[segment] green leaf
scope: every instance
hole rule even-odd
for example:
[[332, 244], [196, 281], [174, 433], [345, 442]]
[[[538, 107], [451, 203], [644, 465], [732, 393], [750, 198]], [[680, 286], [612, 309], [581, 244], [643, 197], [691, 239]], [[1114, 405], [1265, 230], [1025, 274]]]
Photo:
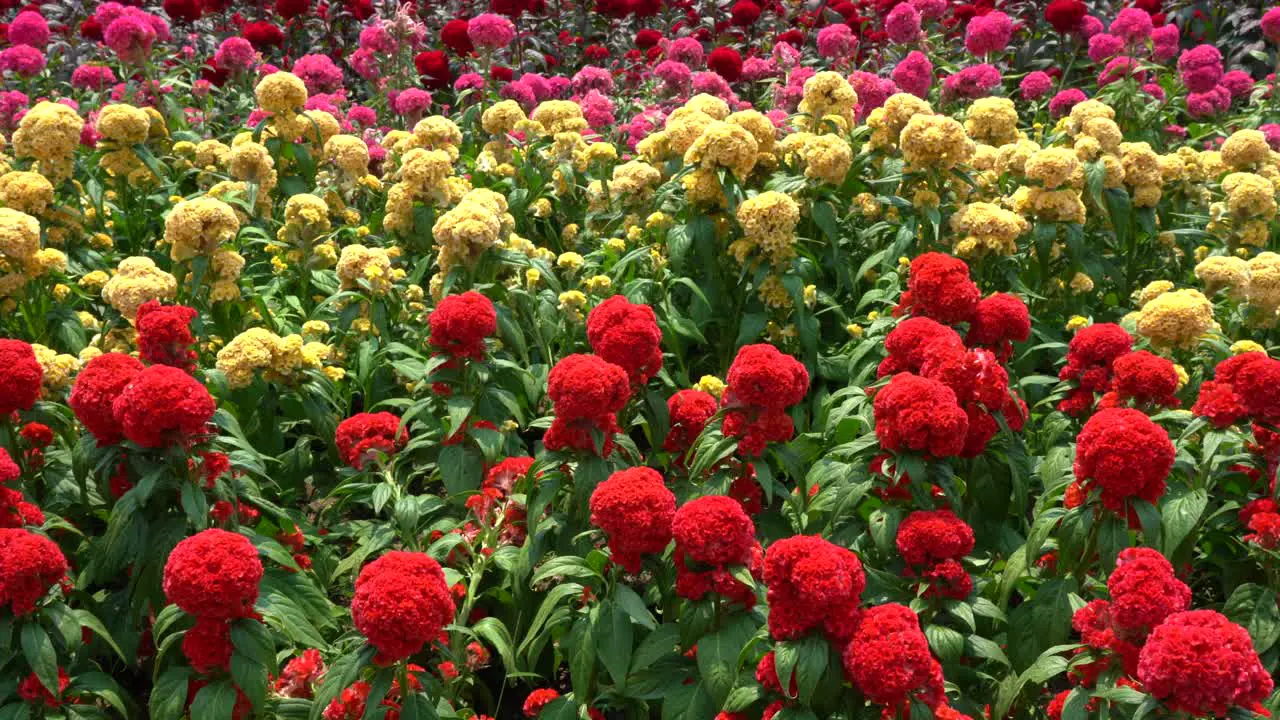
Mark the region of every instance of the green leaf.
[[1223, 614], [1233, 622], [1247, 629], [1253, 641], [1254, 649], [1260, 654], [1267, 652], [1280, 640], [1280, 611], [1277, 607], [1277, 599], [1276, 592], [1269, 588], [1254, 584], [1244, 584], [1237, 587], [1228, 599], [1223, 609]]
[[676, 623], [668, 623], [659, 626], [645, 637], [632, 654], [631, 674], [653, 665], [663, 658], [676, 656], [676, 647], [679, 642], [680, 629]]
[[1061, 715], [1061, 720], [1087, 720], [1088, 716], [1086, 705], [1089, 699], [1088, 691], [1082, 687], [1077, 686], [1071, 690], [1065, 701]]
[[267, 667], [256, 661], [241, 654], [238, 650], [231, 655], [230, 670], [231, 676], [235, 683], [249, 699], [255, 708], [261, 709], [266, 697], [268, 686], [268, 680]]
[[190, 720], [228, 720], [233, 717], [234, 708], [236, 700], [236, 690], [230, 681], [223, 679], [212, 682], [198, 691], [191, 705], [190, 714]]
[[1190, 491], [1166, 503], [1162, 513], [1162, 553], [1167, 557], [1172, 557], [1182, 543], [1191, 533], [1198, 523], [1208, 503], [1208, 495], [1206, 490], [1201, 488]]
[[718, 631], [700, 639], [697, 644], [697, 664], [706, 690], [716, 707], [722, 706], [737, 678], [739, 657], [744, 647], [756, 633], [755, 623], [748, 617], [739, 617], [730, 621]]
[[104, 700], [122, 716], [130, 716], [129, 708], [124, 699], [124, 693], [116, 681], [104, 673], [96, 671], [90, 671], [75, 675], [68, 687], [66, 695], [85, 693], [90, 693]]
[[595, 684], [596, 658], [596, 639], [592, 631], [599, 608], [593, 608], [587, 615], [578, 618], [568, 636], [565, 643], [568, 652], [570, 679], [575, 696], [587, 698], [594, 696], [592, 690]]
[[930, 646], [943, 663], [954, 663], [962, 657], [966, 638], [957, 631], [948, 627], [937, 625], [928, 625], [924, 631]]
[[275, 649], [270, 634], [262, 623], [249, 619], [240, 619], [232, 624], [230, 634], [233, 646], [236, 652], [268, 669], [274, 669], [275, 661]]
[[513, 639], [508, 629], [502, 621], [495, 617], [486, 617], [477, 622], [472, 628], [476, 635], [488, 641], [498, 652], [508, 672], [512, 672], [518, 670], [515, 659]]
[[798, 643], [795, 671], [795, 679], [797, 686], [797, 699], [801, 704], [808, 705], [824, 674], [827, 670], [830, 656], [829, 646], [826, 640], [818, 636], [811, 634]]
[[645, 604], [644, 600], [630, 587], [620, 584], [615, 587], [615, 599], [623, 610], [637, 623], [650, 631], [658, 626], [656, 620]]
[[338, 697], [342, 691], [357, 679], [361, 670], [368, 665], [375, 653], [373, 646], [365, 645], [359, 649], [342, 656], [336, 660], [328, 667], [320, 684], [316, 689], [314, 702], [311, 715], [312, 720], [318, 720], [324, 710], [334, 698]]
[[165, 671], [156, 682], [151, 691], [149, 702], [149, 715], [154, 720], [170, 720], [181, 717], [186, 704], [189, 681], [192, 671], [187, 667], [174, 666]]
[[60, 696], [57, 656], [51, 639], [48, 634], [38, 622], [30, 621], [21, 626], [21, 645], [25, 659], [44, 687], [55, 697]]
[[440, 452], [438, 463], [445, 487], [450, 495], [457, 495], [479, 489], [482, 476], [483, 461], [461, 444], [445, 446]]
[[117, 655], [122, 660], [127, 661], [126, 656], [104, 625], [97, 617], [87, 610], [79, 609], [73, 611], [81, 627], [89, 629], [95, 636], [107, 644]]
[[722, 710], [728, 713], [737, 713], [743, 711], [764, 697], [763, 689], [757, 684], [752, 684], [747, 686], [735, 688], [725, 700]]
[[629, 615], [617, 603], [606, 601], [600, 605], [594, 630], [597, 639], [596, 649], [602, 663], [620, 691], [625, 693], [626, 677], [630, 664], [633, 646], [633, 631]]

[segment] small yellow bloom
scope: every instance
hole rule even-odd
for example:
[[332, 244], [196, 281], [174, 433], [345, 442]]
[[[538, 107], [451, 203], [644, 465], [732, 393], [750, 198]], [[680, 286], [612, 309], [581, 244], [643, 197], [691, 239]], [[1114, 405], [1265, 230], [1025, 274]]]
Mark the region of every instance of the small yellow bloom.
[[527, 287], [531, 289], [535, 288], [540, 283], [541, 277], [541, 273], [539, 269], [535, 268], [528, 268], [525, 273], [525, 279]]
[[1266, 349], [1260, 344], [1251, 340], [1241, 340], [1234, 343], [1230, 346], [1230, 351], [1233, 355], [1237, 355], [1250, 352], [1259, 352], [1266, 353]]
[[584, 261], [583, 256], [575, 252], [565, 252], [558, 256], [556, 263], [558, 268], [574, 271], [578, 270], [583, 265]]
[[846, 326], [846, 330], [850, 336], [856, 339], [861, 338], [864, 333], [864, 327], [855, 323], [851, 323]]
[[723, 393], [726, 387], [725, 383], [717, 377], [712, 375], [703, 375], [694, 386], [694, 389], [706, 392], [719, 399]]
[[1068, 321], [1065, 326], [1065, 329], [1071, 333], [1088, 326], [1090, 323], [1089, 319], [1083, 316], [1077, 315], [1073, 315]]

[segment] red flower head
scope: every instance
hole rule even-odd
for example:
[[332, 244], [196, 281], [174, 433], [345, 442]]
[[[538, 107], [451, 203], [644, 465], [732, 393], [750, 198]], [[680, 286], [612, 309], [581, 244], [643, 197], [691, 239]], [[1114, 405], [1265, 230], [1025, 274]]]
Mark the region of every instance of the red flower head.
[[884, 345], [888, 355], [880, 364], [877, 371], [879, 378], [902, 372], [919, 373], [924, 363], [931, 358], [941, 355], [951, 355], [964, 350], [964, 345], [959, 335], [951, 328], [927, 317], [915, 316], [904, 319], [886, 336]]
[[1169, 615], [1186, 610], [1190, 607], [1191, 593], [1189, 587], [1174, 576], [1173, 567], [1163, 555], [1151, 548], [1137, 547], [1122, 550], [1117, 559], [1117, 566], [1108, 579], [1107, 586], [1112, 599], [1111, 616], [1116, 626], [1130, 635], [1140, 635], [1157, 626]]
[[351, 610], [355, 626], [378, 651], [378, 662], [386, 664], [406, 658], [421, 650], [423, 646], [439, 638], [443, 627], [453, 621], [456, 609], [440, 565], [425, 553], [391, 551], [365, 566], [356, 581]]
[[672, 523], [672, 529], [677, 551], [681, 555], [700, 564], [713, 565], [747, 564], [753, 547], [755, 530], [754, 524], [738, 502], [726, 496], [705, 496], [688, 501], [676, 511]]
[[748, 27], [755, 24], [760, 17], [761, 13], [761, 7], [751, 0], [739, 0], [731, 7], [731, 22], [735, 25], [742, 27]]
[[803, 400], [809, 386], [809, 375], [804, 365], [794, 358], [781, 352], [769, 344], [755, 344], [741, 347], [728, 371], [724, 403], [729, 406], [745, 405], [772, 410], [783, 410]]
[[928, 566], [944, 560], [957, 560], [969, 554], [974, 549], [975, 539], [972, 528], [950, 510], [914, 511], [899, 524], [896, 540], [896, 547], [906, 563], [915, 566]]
[[661, 346], [662, 334], [657, 324], [654, 312], [648, 305], [630, 303], [624, 295], [615, 295], [601, 303], [589, 313], [586, 325], [588, 339], [593, 350], [599, 357], [624, 369], [633, 384], [642, 385], [661, 369], [663, 361]]
[[[781, 695], [783, 691], [781, 681], [777, 674], [776, 659], [776, 653], [771, 650], [764, 655], [757, 665], [755, 676], [757, 681], [766, 691]], [[793, 697], [799, 692], [795, 676], [793, 672], [789, 685], [790, 689], [787, 695]], [[746, 716], [742, 714], [741, 719], [745, 720]], [[721, 720], [719, 715], [715, 720]]]
[[1029, 312], [1024, 302], [1016, 296], [1004, 293], [996, 293], [979, 301], [975, 314], [971, 319], [966, 341], [971, 346], [981, 346], [993, 350], [1002, 361], [1007, 361], [1012, 354], [1012, 343], [1017, 342], [1024, 342], [1029, 338], [1031, 327]]
[[277, 0], [276, 5], [276, 9], [280, 16], [288, 20], [305, 14], [310, 10], [311, 4], [311, 0]]
[[945, 457], [957, 455], [963, 450], [968, 429], [968, 415], [958, 404], [955, 393], [943, 383], [908, 373], [900, 373], [876, 394], [873, 405], [876, 436], [884, 450], [921, 452], [934, 457]]
[[1248, 416], [1243, 400], [1228, 384], [1215, 381], [1207, 381], [1201, 384], [1197, 399], [1191, 410], [1195, 415], [1207, 418], [1215, 427], [1225, 428]]
[[1085, 3], [1080, 0], [1053, 0], [1046, 7], [1044, 15], [1047, 22], [1058, 32], [1062, 34], [1070, 33], [1079, 29], [1081, 22], [1088, 11]]
[[33, 612], [36, 604], [47, 592], [65, 576], [68, 568], [66, 559], [59, 547], [46, 537], [18, 528], [0, 528], [0, 580], [0, 607], [8, 605], [15, 616], [21, 616]]
[[0, 339], [0, 415], [8, 415], [16, 411], [31, 409], [40, 394], [43, 377], [43, 369], [37, 360], [30, 344], [19, 340], [7, 339]]
[[1175, 451], [1167, 432], [1153, 422], [1142, 412], [1130, 409], [1103, 409], [1089, 419], [1078, 436], [1074, 468], [1075, 475], [1081, 482], [1099, 487], [1103, 505], [1114, 512], [1121, 512], [1128, 498], [1139, 498], [1156, 505], [1165, 490], [1165, 482], [1174, 461]]
[[960, 259], [942, 253], [930, 252], [918, 256], [911, 262], [906, 292], [902, 296], [901, 305], [911, 310], [912, 314], [929, 317], [941, 323], [950, 324], [970, 321], [976, 312], [981, 296], [977, 286], [970, 278], [968, 265]]
[[928, 641], [920, 628], [918, 617], [907, 607], [897, 604], [885, 604], [865, 611], [853, 639], [844, 650], [845, 673], [868, 699], [889, 709], [905, 709], [913, 699], [931, 707], [936, 707], [945, 701], [942, 672], [939, 664], [930, 653]]
[[141, 358], [151, 364], [167, 365], [189, 372], [194, 371], [197, 354], [190, 348], [197, 342], [190, 330], [189, 324], [199, 313], [193, 308], [180, 305], [161, 305], [157, 300], [150, 300], [139, 307], [136, 318], [137, 340]]
[[574, 354], [561, 359], [552, 369], [548, 376], [548, 394], [555, 406], [556, 415], [568, 418], [589, 418], [614, 413], [622, 409], [630, 395], [630, 386], [624, 369], [597, 356], [585, 354]]
[[534, 457], [509, 457], [501, 461], [489, 469], [482, 484], [486, 488], [498, 489], [504, 496], [510, 493], [516, 482], [526, 477], [534, 462]]
[[1260, 661], [1247, 631], [1211, 609], [1175, 613], [1154, 630], [1140, 652], [1137, 676], [1146, 691], [1162, 701], [1172, 711], [1198, 716], [1225, 717], [1234, 706], [1258, 712], [1258, 703], [1270, 695], [1274, 682]]
[[168, 557], [163, 574], [163, 589], [167, 599], [185, 612], [198, 618], [223, 619], [249, 617], [259, 594], [259, 586], [264, 570], [256, 549], [246, 536], [218, 529], [208, 529], [180, 541]]
[[429, 316], [430, 333], [429, 343], [453, 356], [482, 360], [485, 354], [485, 339], [497, 331], [497, 315], [492, 302], [485, 296], [475, 291], [469, 291], [443, 298]]
[[1271, 425], [1280, 424], [1280, 360], [1273, 359], [1260, 352], [1250, 352], [1228, 358], [1215, 367], [1215, 382], [1230, 387], [1239, 400], [1239, 408], [1255, 421]]
[[717, 412], [718, 404], [715, 397], [706, 392], [693, 389], [687, 389], [676, 392], [668, 399], [667, 404], [670, 421], [670, 429], [664, 441], [663, 449], [668, 452], [681, 453], [690, 448], [709, 420]]
[[957, 600], [964, 600], [970, 595], [973, 589], [973, 581], [959, 561], [947, 559], [923, 571], [921, 577], [927, 586], [925, 597], [938, 597]]
[[[11, 455], [4, 448], [0, 448], [0, 485], [6, 484], [18, 479], [22, 471], [13, 460]], [[1247, 519], [1241, 521], [1247, 521]]]
[[313, 694], [313, 687], [323, 678], [326, 668], [319, 651], [315, 649], [307, 649], [299, 656], [292, 658], [283, 668], [280, 676], [276, 681], [274, 687], [276, 693], [284, 697], [297, 698], [311, 698]]
[[153, 365], [137, 373], [114, 400], [113, 411], [125, 438], [144, 448], [159, 448], [186, 442], [203, 433], [216, 408], [214, 401], [203, 384], [185, 372], [165, 365]]
[[176, 21], [191, 23], [199, 20], [202, 14], [202, 7], [199, 0], [165, 0], [162, 4], [162, 8], [170, 17]]
[[739, 52], [734, 48], [723, 46], [714, 49], [708, 57], [707, 62], [708, 68], [718, 74], [730, 83], [737, 81], [741, 75], [743, 64], [743, 60]]
[[629, 573], [636, 574], [641, 571], [641, 555], [662, 553], [672, 538], [672, 524], [676, 511], [675, 496], [666, 486], [662, 476], [655, 470], [645, 467], [638, 467], [616, 472], [596, 487], [590, 498], [591, 522], [605, 531], [614, 562], [620, 565]]
[[1175, 407], [1180, 403], [1175, 395], [1179, 381], [1178, 375], [1173, 363], [1167, 359], [1143, 350], [1128, 353], [1115, 359], [1112, 365], [1113, 376], [1112, 389], [1121, 401], [1132, 400], [1138, 407]]
[[823, 627], [834, 643], [848, 642], [856, 628], [861, 594], [866, 584], [861, 562], [854, 553], [816, 536], [795, 536], [778, 541], [767, 549], [764, 564], [764, 576], [770, 609], [769, 620], [770, 633], [775, 640], [788, 640], [800, 637], [814, 628]]
[[532, 691], [526, 698], [523, 704], [522, 710], [525, 717], [531, 719], [536, 718], [545, 707], [560, 697], [560, 693], [553, 689], [547, 688], [540, 688]]
[[634, 40], [636, 47], [642, 50], [647, 50], [657, 45], [662, 38], [662, 34], [659, 31], [651, 29], [641, 29], [636, 34]]
[[26, 676], [18, 686], [17, 691], [19, 697], [26, 702], [34, 704], [43, 704], [50, 709], [62, 706], [62, 697], [71, 682], [64, 668], [58, 667], [58, 688], [57, 697], [44, 687], [38, 676], [33, 672]]
[[448, 88], [454, 82], [454, 76], [450, 68], [447, 55], [443, 51], [435, 50], [422, 51], [414, 59], [415, 68], [423, 79], [423, 83], [427, 88], [435, 90]]
[[441, 43], [461, 57], [473, 53], [473, 45], [468, 34], [469, 23], [467, 19], [455, 18], [448, 21], [441, 30]]
[[229, 671], [233, 648], [230, 635], [230, 624], [224, 618], [199, 617], [193, 627], [187, 631], [182, 640], [181, 650], [193, 669], [202, 674], [212, 673], [218, 670]]
[[1131, 351], [1132, 339], [1126, 331], [1118, 325], [1107, 323], [1099, 323], [1080, 329], [1069, 343], [1066, 358], [1066, 364], [1059, 375], [1060, 380], [1075, 380], [1081, 389], [1091, 392], [1101, 392], [1107, 389], [1111, 380], [1111, 366], [1116, 358]]
[[115, 401], [125, 388], [145, 367], [140, 361], [124, 353], [107, 353], [91, 359], [78, 374], [69, 396], [69, 404], [78, 419], [97, 440], [99, 446], [115, 444], [123, 439], [123, 431], [115, 415], [113, 407]]
[[[48, 426], [41, 423], [32, 422], [24, 425], [20, 431], [21, 437], [32, 447], [38, 449], [46, 447], [53, 442], [54, 436], [52, 431]], [[4, 460], [0, 460], [0, 482], [4, 482]]]
[[386, 411], [376, 413], [359, 413], [341, 422], [336, 429], [335, 441], [341, 460], [355, 470], [362, 470], [380, 454], [393, 455], [407, 443], [408, 437], [407, 429], [401, 427], [399, 417]]
[[252, 44], [255, 49], [261, 52], [267, 52], [270, 48], [282, 46], [284, 40], [284, 35], [282, 30], [274, 24], [266, 21], [259, 21], [245, 24], [242, 29], [242, 36]]
[[1004, 406], [1009, 393], [1007, 372], [992, 352], [981, 348], [977, 350], [940, 352], [927, 359], [919, 371], [920, 376], [943, 383], [953, 391], [959, 404], [966, 407], [976, 403], [990, 409], [999, 409]]

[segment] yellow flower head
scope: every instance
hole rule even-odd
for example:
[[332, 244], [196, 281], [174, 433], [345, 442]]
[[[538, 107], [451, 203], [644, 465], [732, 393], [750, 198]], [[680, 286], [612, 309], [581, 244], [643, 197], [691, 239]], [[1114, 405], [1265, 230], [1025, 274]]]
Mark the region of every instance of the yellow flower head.
[[96, 129], [104, 139], [122, 146], [141, 144], [147, 140], [151, 125], [150, 118], [143, 110], [128, 104], [109, 104], [101, 109], [97, 118]]
[[693, 389], [699, 390], [707, 393], [719, 399], [722, 395], [727, 386], [724, 382], [717, 377], [712, 375], [703, 375], [693, 387]]
[[291, 115], [302, 111], [308, 99], [308, 93], [305, 85], [300, 78], [288, 72], [278, 71], [261, 79], [255, 89], [255, 96], [261, 108], [271, 113]]
[[171, 300], [176, 297], [177, 281], [172, 275], [159, 269], [149, 257], [129, 257], [119, 263], [114, 276], [103, 286], [102, 297], [126, 319], [131, 322], [135, 319], [138, 307], [150, 300]]
[[211, 255], [221, 244], [233, 239], [239, 231], [240, 221], [233, 208], [220, 200], [206, 197], [179, 202], [165, 220], [165, 239], [171, 248], [171, 257], [175, 260], [185, 260], [200, 255]]
[[1138, 314], [1137, 329], [1139, 333], [1149, 338], [1153, 344], [1162, 347], [1192, 348], [1201, 337], [1214, 327], [1213, 306], [1199, 291], [1190, 289], [1163, 292], [1143, 306]]

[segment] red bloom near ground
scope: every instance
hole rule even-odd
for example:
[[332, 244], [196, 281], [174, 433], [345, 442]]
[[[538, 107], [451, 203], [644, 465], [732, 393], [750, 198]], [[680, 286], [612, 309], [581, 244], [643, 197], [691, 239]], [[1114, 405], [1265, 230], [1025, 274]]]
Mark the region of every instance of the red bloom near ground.
[[120, 353], [107, 353], [91, 359], [78, 374], [69, 397], [69, 404], [79, 420], [97, 440], [99, 446], [115, 444], [125, 438], [114, 411], [114, 402], [124, 389], [145, 367], [141, 362], [131, 356]]
[[897, 604], [886, 604], [866, 610], [852, 640], [845, 649], [843, 657], [846, 675], [869, 700], [890, 710], [905, 709], [913, 699], [934, 708], [945, 701], [941, 667], [930, 651], [928, 641], [920, 628], [918, 616], [907, 607]]
[[764, 575], [770, 609], [769, 620], [770, 633], [775, 640], [795, 639], [816, 628], [822, 628], [833, 643], [848, 642], [856, 629], [859, 616], [860, 596], [866, 585], [861, 562], [853, 552], [835, 545], [818, 536], [793, 536], [774, 543], [767, 550], [764, 563]]
[[406, 444], [408, 437], [407, 429], [401, 427], [399, 417], [389, 412], [361, 413], [348, 418], [338, 425], [335, 435], [335, 441], [340, 457], [344, 463], [356, 470], [362, 470], [380, 454], [393, 455]]
[[963, 558], [973, 550], [975, 543], [974, 533], [971, 527], [949, 510], [911, 512], [899, 525], [896, 540], [896, 546], [904, 561], [911, 565], [926, 566], [944, 560]]
[[629, 573], [639, 573], [641, 568], [641, 555], [662, 553], [672, 538], [672, 522], [676, 512], [675, 495], [667, 488], [661, 475], [652, 469], [641, 467], [616, 472], [595, 488], [590, 499], [591, 522], [605, 531], [614, 562], [620, 565]]
[[172, 366], [188, 372], [194, 371], [197, 354], [191, 349], [196, 341], [190, 330], [190, 324], [199, 314], [194, 308], [180, 305], [162, 305], [154, 299], [140, 306], [137, 313], [136, 324], [138, 336], [139, 355], [148, 363]]
[[264, 570], [256, 548], [245, 536], [220, 529], [209, 529], [181, 541], [170, 554], [164, 568], [163, 587], [167, 599], [187, 613], [202, 619], [231, 619], [251, 616], [259, 592], [259, 586]]
[[911, 262], [906, 292], [902, 294], [901, 306], [910, 310], [913, 315], [921, 315], [945, 324], [954, 324], [971, 320], [977, 310], [981, 294], [978, 288], [970, 278], [968, 265], [964, 261], [946, 254], [930, 252], [918, 256]]
[[477, 360], [483, 359], [486, 352], [485, 339], [497, 331], [497, 316], [492, 301], [476, 291], [468, 291], [461, 294], [448, 296], [440, 301], [428, 318], [431, 332], [429, 343], [452, 356]]
[[66, 559], [59, 547], [46, 537], [22, 529], [6, 528], [0, 530], [0, 556], [3, 560], [0, 564], [0, 608], [7, 604], [15, 616], [26, 615], [34, 610], [37, 602], [66, 574], [68, 567]]
[[1138, 547], [1124, 549], [1118, 556], [1116, 568], [1108, 579], [1107, 586], [1111, 599], [1111, 617], [1117, 627], [1131, 634], [1142, 634], [1158, 625], [1169, 615], [1186, 610], [1190, 607], [1191, 595], [1190, 588], [1174, 576], [1173, 567], [1165, 557], [1152, 548]]
[[442, 570], [436, 561], [424, 553], [392, 551], [365, 566], [356, 581], [351, 610], [355, 626], [378, 651], [379, 662], [390, 663], [409, 657], [437, 638], [445, 625], [453, 621], [455, 606]]
[[1145, 690], [1163, 702], [1171, 710], [1198, 716], [1206, 715], [1225, 716], [1233, 706], [1259, 712], [1258, 703], [1270, 695], [1274, 684], [1255, 652], [1248, 632], [1213, 610], [1193, 610], [1172, 615], [1153, 631], [1140, 652], [1137, 675]]

